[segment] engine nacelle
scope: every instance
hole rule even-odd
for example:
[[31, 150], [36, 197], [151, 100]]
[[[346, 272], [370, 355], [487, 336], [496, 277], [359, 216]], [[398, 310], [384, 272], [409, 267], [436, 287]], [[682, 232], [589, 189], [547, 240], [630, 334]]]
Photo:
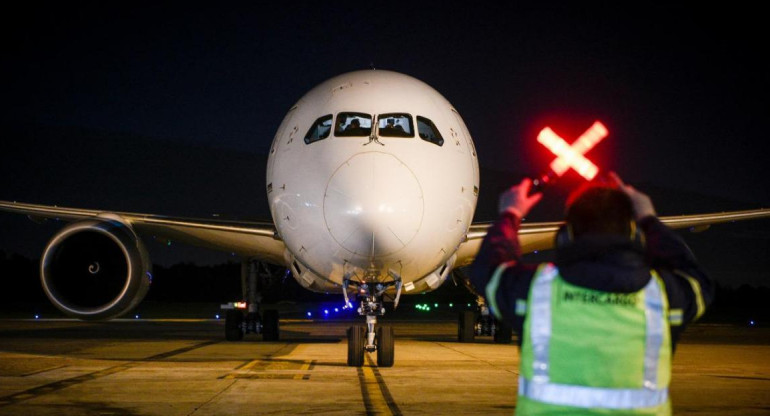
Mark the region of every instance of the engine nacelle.
[[41, 278], [44, 291], [54, 305], [68, 315], [85, 320], [111, 319], [126, 313], [141, 302], [151, 283], [151, 265], [146, 249], [130, 227], [116, 218], [106, 217], [98, 219], [82, 221], [68, 225], [53, 237], [45, 249], [41, 262]]

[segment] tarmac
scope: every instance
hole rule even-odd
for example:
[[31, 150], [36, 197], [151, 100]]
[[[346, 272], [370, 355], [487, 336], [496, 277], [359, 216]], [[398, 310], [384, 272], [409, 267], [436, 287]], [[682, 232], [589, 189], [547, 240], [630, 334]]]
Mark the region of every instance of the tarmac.
[[[241, 343], [224, 341], [224, 321], [195, 319], [121, 320], [106, 322], [84, 322], [64, 319], [46, 320], [0, 319], [0, 415], [234, 415], [238, 414], [409, 415], [511, 415], [515, 411], [519, 356], [517, 346], [494, 344], [489, 337], [481, 337], [474, 343], [458, 343], [456, 324], [450, 320], [408, 320], [392, 322], [396, 335], [395, 367], [377, 368], [375, 353], [367, 357], [365, 367], [347, 367], [345, 329], [355, 321], [281, 320], [281, 342], [263, 342], [260, 335], [247, 335]], [[675, 353], [671, 393], [675, 415], [770, 415], [770, 329], [719, 325], [697, 325], [689, 329]]]

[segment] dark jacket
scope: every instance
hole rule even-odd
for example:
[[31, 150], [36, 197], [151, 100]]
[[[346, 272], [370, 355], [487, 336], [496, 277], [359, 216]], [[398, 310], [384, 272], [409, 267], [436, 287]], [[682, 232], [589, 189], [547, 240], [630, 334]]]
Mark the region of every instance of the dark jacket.
[[[672, 320], [671, 331], [673, 347], [688, 323], [698, 318], [713, 300], [714, 288], [713, 282], [697, 263], [693, 254], [681, 238], [652, 215], [638, 222], [647, 242], [643, 247], [622, 236], [582, 236], [569, 245], [557, 249], [555, 262], [563, 279], [572, 284], [591, 289], [609, 292], [626, 293], [640, 291], [651, 279], [650, 268], [655, 269], [663, 280], [672, 317], [682, 316], [682, 320]], [[527, 300], [529, 290], [537, 265], [520, 263], [521, 253], [518, 236], [521, 219], [507, 211], [494, 225], [490, 227], [470, 271], [470, 280], [479, 293], [484, 294], [487, 285], [497, 267], [504, 262], [515, 261], [513, 265], [506, 269], [500, 281], [495, 297], [499, 312], [518, 334], [522, 333], [524, 317], [515, 315], [516, 299]]]

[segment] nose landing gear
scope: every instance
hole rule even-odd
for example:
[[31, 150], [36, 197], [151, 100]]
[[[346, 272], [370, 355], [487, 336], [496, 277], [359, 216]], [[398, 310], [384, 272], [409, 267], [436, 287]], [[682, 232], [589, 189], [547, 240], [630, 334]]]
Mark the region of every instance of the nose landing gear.
[[345, 279], [343, 283], [343, 291], [346, 303], [348, 302], [347, 290], [350, 285], [357, 286], [357, 298], [359, 302], [358, 313], [366, 318], [366, 326], [354, 325], [347, 330], [348, 348], [347, 365], [359, 367], [363, 365], [365, 352], [377, 352], [377, 366], [382, 367], [392, 367], [394, 363], [394, 332], [391, 326], [377, 326], [377, 317], [385, 314], [385, 308], [383, 304], [383, 300], [386, 290], [391, 287], [395, 287], [396, 293], [394, 301], [394, 310], [398, 304], [402, 286], [400, 277], [394, 275], [394, 280], [387, 282], [361, 282]]

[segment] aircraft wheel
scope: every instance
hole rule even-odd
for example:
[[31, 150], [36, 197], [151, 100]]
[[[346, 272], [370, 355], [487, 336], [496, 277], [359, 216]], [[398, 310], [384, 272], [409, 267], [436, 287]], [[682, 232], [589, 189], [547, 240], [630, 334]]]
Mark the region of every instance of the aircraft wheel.
[[394, 364], [394, 334], [392, 326], [379, 326], [377, 329], [377, 363], [379, 367], [392, 367]]
[[348, 345], [347, 366], [361, 367], [364, 362], [364, 348], [366, 336], [365, 335], [365, 328], [362, 326], [352, 326], [347, 330]]
[[239, 341], [243, 339], [244, 334], [241, 325], [244, 318], [243, 313], [239, 310], [227, 310], [225, 318], [225, 334], [226, 340], [231, 341]]
[[265, 310], [262, 317], [262, 332], [264, 341], [279, 341], [279, 315], [277, 310]]
[[505, 323], [495, 320], [495, 331], [493, 339], [495, 343], [502, 344], [510, 344], [512, 341], [512, 327]]
[[458, 330], [458, 341], [465, 343], [469, 342], [473, 342], [475, 338], [475, 327], [476, 319], [474, 311], [462, 311], [459, 313]]

